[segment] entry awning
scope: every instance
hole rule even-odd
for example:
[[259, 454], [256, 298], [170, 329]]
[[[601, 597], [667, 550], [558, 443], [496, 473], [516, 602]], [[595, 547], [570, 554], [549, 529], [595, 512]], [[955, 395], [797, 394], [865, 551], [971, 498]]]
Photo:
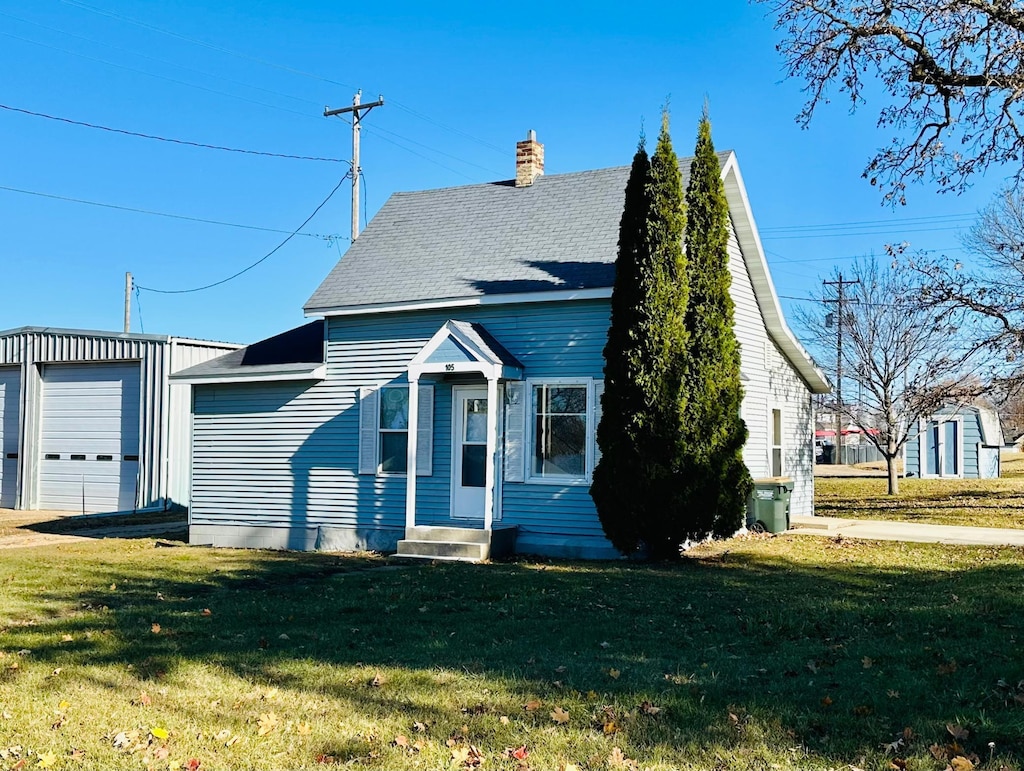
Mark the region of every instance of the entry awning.
[[523, 378], [524, 365], [503, 346], [497, 340], [482, 324], [449, 320], [439, 329], [409, 363], [408, 367], [410, 380], [418, 380], [421, 375], [466, 373], [481, 373], [488, 379], [519, 380]]

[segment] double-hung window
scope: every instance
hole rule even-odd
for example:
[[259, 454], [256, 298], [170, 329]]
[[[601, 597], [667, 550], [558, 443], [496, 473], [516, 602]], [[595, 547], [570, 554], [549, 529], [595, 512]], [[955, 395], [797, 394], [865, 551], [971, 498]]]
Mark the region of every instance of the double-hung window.
[[379, 468], [382, 473], [407, 473], [407, 460], [409, 417], [409, 386], [390, 386], [380, 388], [380, 414], [379, 429], [380, 433], [379, 446], [380, 451]]
[[772, 435], [771, 458], [771, 476], [776, 477], [782, 476], [784, 472], [783, 464], [782, 411], [779, 409], [771, 409], [771, 415], [772, 419], [771, 424]]
[[532, 384], [532, 445], [529, 458], [529, 478], [534, 481], [546, 480], [561, 481], [586, 480], [589, 475], [588, 447], [593, 430], [590, 406], [590, 382], [553, 382]]

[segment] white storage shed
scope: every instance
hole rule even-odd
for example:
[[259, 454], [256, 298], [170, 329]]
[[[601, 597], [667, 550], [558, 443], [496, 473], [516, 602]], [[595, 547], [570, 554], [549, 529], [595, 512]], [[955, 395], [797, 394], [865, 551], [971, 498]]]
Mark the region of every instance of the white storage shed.
[[130, 511], [188, 504], [190, 452], [190, 394], [188, 386], [170, 382], [169, 375], [237, 349], [239, 345], [158, 335], [33, 327], [24, 327], [0, 332], [0, 508], [39, 509], [84, 512]]

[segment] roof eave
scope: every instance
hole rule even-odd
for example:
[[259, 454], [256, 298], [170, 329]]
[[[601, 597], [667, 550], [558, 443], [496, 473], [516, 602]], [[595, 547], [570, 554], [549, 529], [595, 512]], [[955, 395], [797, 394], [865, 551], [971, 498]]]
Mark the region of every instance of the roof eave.
[[757, 303], [769, 335], [813, 393], [821, 394], [830, 392], [832, 388], [825, 374], [818, 368], [809, 354], [799, 342], [786, 323], [781, 308], [768, 268], [767, 261], [734, 152], [723, 165], [722, 174], [726, 195], [740, 247], [743, 254]]

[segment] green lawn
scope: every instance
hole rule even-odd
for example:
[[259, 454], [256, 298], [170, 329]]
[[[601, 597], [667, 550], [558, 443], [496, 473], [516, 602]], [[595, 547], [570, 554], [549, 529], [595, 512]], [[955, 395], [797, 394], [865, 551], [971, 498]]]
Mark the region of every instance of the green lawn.
[[1024, 554], [1020, 550], [854, 542], [804, 536], [763, 536], [703, 546], [681, 565], [522, 562], [488, 565], [393, 565], [377, 557], [153, 547], [153, 541], [106, 541], [3, 552], [0, 566], [0, 768], [192, 769], [365, 767], [444, 769], [473, 767], [480, 754], [484, 769], [789, 769], [888, 769], [895, 758], [915, 769], [941, 771], [955, 754], [988, 768], [1018, 768], [1024, 759]]
[[880, 478], [837, 478], [817, 477], [815, 481], [815, 513], [819, 515], [861, 519], [895, 520], [935, 524], [1011, 528], [1024, 528], [1024, 477], [993, 479], [900, 479], [900, 496], [893, 497], [886, 495], [887, 481]]

